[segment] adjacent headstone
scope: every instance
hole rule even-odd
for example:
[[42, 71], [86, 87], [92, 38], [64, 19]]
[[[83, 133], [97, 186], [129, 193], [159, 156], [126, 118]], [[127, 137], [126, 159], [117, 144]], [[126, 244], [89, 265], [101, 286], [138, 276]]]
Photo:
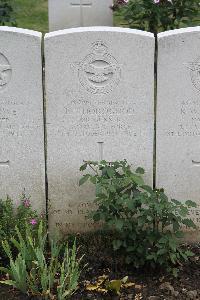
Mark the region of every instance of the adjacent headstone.
[[48, 156], [47, 163], [50, 210], [49, 215], [50, 228], [52, 232], [56, 227], [64, 233], [69, 232], [83, 232], [95, 228], [94, 224], [85, 217], [93, 207], [94, 191], [90, 184], [79, 187], [78, 182], [82, 175], [79, 169], [84, 160], [103, 160], [112, 161], [126, 159], [135, 167], [142, 166], [146, 171], [146, 182], [152, 186], [153, 162], [153, 138], [154, 132], [153, 128], [154, 62], [154, 38], [152, 34], [136, 30], [117, 28], [96, 27], [67, 30], [46, 34], [45, 41], [46, 81], [47, 105], [47, 140]]
[[[195, 201], [200, 205], [200, 51], [200, 27], [196, 27], [165, 32], [158, 35], [158, 88], [157, 111], [157, 186], [165, 188], [169, 196], [179, 200], [185, 200], [190, 199]], [[191, 211], [191, 216], [196, 223], [200, 226], [200, 208]]]
[[113, 0], [49, 0], [49, 30], [52, 31], [58, 30], [75, 27], [96, 26], [113, 26], [113, 13], [111, 9], [112, 3], [113, 5]]
[[41, 60], [41, 33], [27, 30], [5, 27], [0, 27], [0, 129], [0, 191], [0, 198], [5, 198], [7, 194], [17, 203], [24, 189], [28, 197], [30, 194], [33, 207], [39, 211], [45, 210], [45, 176], [44, 153], [44, 138], [43, 115], [42, 67]]

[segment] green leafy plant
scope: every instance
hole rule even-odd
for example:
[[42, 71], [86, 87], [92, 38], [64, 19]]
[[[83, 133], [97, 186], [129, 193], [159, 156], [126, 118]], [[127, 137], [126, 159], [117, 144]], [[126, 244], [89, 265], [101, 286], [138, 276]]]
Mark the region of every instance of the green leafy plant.
[[[27, 225], [27, 223], [33, 232], [37, 232], [40, 219], [41, 219], [45, 220], [44, 216], [38, 214], [34, 209], [33, 211], [30, 198], [31, 197], [26, 195], [24, 190], [21, 196], [17, 205], [14, 205], [13, 201], [7, 196], [6, 200], [0, 199], [0, 240], [9, 239], [14, 235], [16, 234], [15, 227], [16, 225], [20, 230], [20, 231], [24, 236], [26, 229]], [[17, 206], [16, 208], [14, 207]]]
[[15, 216], [15, 220], [16, 222], [15, 224], [19, 229], [23, 237], [24, 236], [25, 236], [27, 228], [27, 224], [33, 234], [37, 235], [39, 226], [41, 219], [44, 223], [45, 221], [45, 214], [40, 214], [35, 210], [33, 210], [31, 202], [31, 196], [26, 194], [24, 190], [19, 200], [19, 205], [18, 203], [16, 214], [14, 212]]
[[27, 272], [26, 267], [25, 260], [23, 259], [21, 254], [18, 254], [17, 258], [15, 259], [13, 258], [11, 250], [9, 245], [7, 241], [4, 241], [2, 245], [10, 260], [10, 268], [0, 267], [0, 270], [8, 274], [11, 279], [10, 280], [0, 281], [0, 283], [10, 285], [18, 289], [24, 293], [28, 292], [27, 291]]
[[118, 16], [123, 20], [123, 22], [131, 28], [133, 28], [150, 31], [156, 34], [160, 31], [170, 30], [182, 27], [187, 26], [198, 24], [200, 17], [200, 4], [198, 0], [116, 0], [113, 9]]
[[111, 162], [103, 161], [99, 162], [86, 161], [79, 170], [83, 171], [89, 168], [92, 172], [85, 174], [80, 180], [80, 185], [89, 180], [96, 188], [96, 195], [95, 202], [98, 208], [88, 216], [96, 222], [102, 221], [106, 229], [112, 230], [116, 233], [113, 237], [113, 249], [126, 254], [126, 263], [133, 263], [136, 268], [149, 263], [152, 267], [161, 266], [176, 275], [178, 265], [189, 257], [193, 255], [191, 252], [181, 248], [179, 240], [183, 235], [180, 227], [184, 225], [195, 229], [196, 227], [192, 220], [188, 219], [189, 208], [196, 207], [195, 203], [189, 200], [184, 203], [173, 199], [169, 199], [165, 194], [163, 189], [153, 189], [149, 186], [145, 185], [142, 176], [145, 170], [139, 167], [134, 173], [126, 160], [121, 161]]
[[15, 26], [17, 25], [16, 22], [15, 18], [13, 16], [13, 9], [12, 4], [10, 0], [0, 0], [0, 25], [4, 25], [2, 26], [8, 25]]
[[[41, 220], [38, 230], [38, 235], [36, 239], [35, 235], [31, 231], [28, 224], [25, 224], [26, 228], [26, 233], [24, 238], [16, 225], [15, 229], [16, 233], [15, 234], [16, 238], [12, 237], [8, 240], [2, 241], [2, 246], [10, 262], [10, 268], [0, 267], [0, 271], [7, 272], [12, 280], [6, 280], [1, 283], [13, 286], [18, 289], [24, 293], [26, 293], [28, 289], [27, 281], [28, 271], [31, 267], [33, 262], [36, 258], [34, 248], [37, 244], [44, 252], [45, 247], [46, 237], [43, 226], [43, 222]], [[12, 253], [14, 253], [13, 248], [17, 249], [18, 253], [17, 256]]]
[[[42, 215], [40, 215], [34, 210], [32, 208], [30, 197], [26, 196], [25, 192], [23, 192], [19, 200], [17, 207], [13, 202], [8, 196], [5, 200], [0, 199], [0, 241], [7, 240], [9, 243], [12, 237], [16, 238], [18, 233], [14, 227], [17, 226], [21, 234], [24, 238], [26, 236], [27, 226], [31, 230], [33, 234], [37, 235], [39, 223], [41, 219], [45, 224], [45, 217]], [[5, 257], [4, 253], [0, 246], [0, 256], [3, 262]]]
[[[35, 248], [39, 248], [44, 254], [46, 253], [47, 241], [47, 235], [45, 223], [41, 220], [38, 227], [37, 234], [34, 232], [32, 230], [29, 226], [30, 225], [26, 223], [26, 231], [24, 237], [16, 225], [15, 231], [16, 229], [16, 235], [15, 239], [13, 236], [10, 240], [10, 244], [11, 242], [15, 248], [21, 255], [26, 264], [28, 270], [30, 270], [32, 265], [32, 262], [37, 259], [35, 251]], [[9, 242], [7, 241], [6, 241], [7, 244]], [[4, 242], [3, 242], [4, 245], [6, 243]], [[8, 255], [8, 252], [5, 253]]]
[[11, 241], [18, 251], [17, 257], [13, 258], [12, 249], [7, 241], [3, 241], [2, 244], [4, 250], [10, 261], [9, 268], [1, 267], [0, 270], [9, 275], [9, 280], [5, 280], [0, 282], [1, 283], [13, 286], [20, 290], [21, 292], [42, 297], [45, 299], [56, 299], [61, 300], [70, 298], [77, 288], [80, 274], [80, 263], [83, 258], [77, 259], [76, 239], [74, 242], [72, 248], [69, 247], [68, 243], [62, 244], [57, 241], [50, 239], [50, 248], [48, 252], [47, 234], [45, 230], [42, 220], [39, 224], [37, 238], [27, 225], [25, 238], [24, 239], [18, 228], [16, 228], [17, 234], [17, 238], [12, 238]]
[[8, 196], [6, 200], [4, 200], [0, 199], [0, 240], [4, 240], [7, 236], [9, 238], [14, 234], [15, 230], [15, 221], [14, 208], [12, 200], [11, 200]]

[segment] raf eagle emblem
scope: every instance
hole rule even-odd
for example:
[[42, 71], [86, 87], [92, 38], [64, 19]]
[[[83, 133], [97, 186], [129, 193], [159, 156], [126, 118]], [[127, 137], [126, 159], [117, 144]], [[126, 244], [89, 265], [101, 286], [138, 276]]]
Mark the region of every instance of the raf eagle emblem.
[[92, 53], [88, 54], [79, 65], [79, 79], [82, 86], [89, 92], [95, 94], [105, 94], [110, 92], [114, 87], [118, 85], [121, 75], [121, 70], [117, 61], [112, 55], [108, 53], [108, 48], [105, 43], [101, 41], [98, 41], [92, 44]]
[[0, 88], [4, 86], [9, 82], [11, 74], [11, 67], [6, 57], [1, 53], [0, 54]]
[[108, 66], [110, 65], [99, 67], [94, 64], [95, 65], [91, 64], [85, 67], [85, 71], [88, 76], [88, 79], [93, 82], [98, 84], [99, 83], [104, 83], [108, 81], [111, 76], [112, 76], [114, 71], [113, 70], [112, 66]]
[[196, 61], [192, 62], [186, 64], [187, 67], [190, 71], [191, 80], [194, 87], [199, 91], [200, 91], [200, 59], [199, 57]]

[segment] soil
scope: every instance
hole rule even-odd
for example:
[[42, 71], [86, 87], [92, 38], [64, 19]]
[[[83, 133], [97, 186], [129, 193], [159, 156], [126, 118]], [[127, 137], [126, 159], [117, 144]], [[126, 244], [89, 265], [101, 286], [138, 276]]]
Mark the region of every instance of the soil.
[[[85, 254], [84, 260], [87, 264], [82, 273], [78, 291], [72, 296], [70, 300], [138, 300], [142, 299], [151, 300], [160, 300], [162, 299], [171, 300], [175, 299], [180, 300], [200, 299], [200, 244], [188, 246], [195, 254], [188, 262], [181, 267], [177, 278], [176, 278], [158, 270], [143, 269], [137, 270], [130, 266], [124, 265], [121, 259], [114, 254], [109, 252], [105, 246], [105, 240], [102, 244], [102, 240], [92, 239], [87, 241], [82, 248], [82, 250]], [[104, 275], [108, 275], [110, 280], [116, 280], [121, 279], [126, 276], [128, 276], [128, 281], [135, 284], [128, 288], [129, 287], [120, 290], [120, 295], [115, 295], [111, 293], [104, 294], [99, 292], [91, 291], [86, 291], [86, 285], [95, 283], [98, 279], [98, 277]], [[0, 300], [38, 300], [38, 298], [25, 296], [13, 289], [4, 286], [0, 286]]]

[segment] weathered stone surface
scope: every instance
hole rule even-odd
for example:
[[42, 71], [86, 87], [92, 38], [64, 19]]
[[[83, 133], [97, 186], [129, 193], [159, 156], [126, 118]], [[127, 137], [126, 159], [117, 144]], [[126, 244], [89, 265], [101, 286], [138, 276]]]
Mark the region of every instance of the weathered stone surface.
[[[191, 199], [200, 204], [200, 56], [199, 52], [200, 46], [200, 27], [196, 27], [165, 32], [158, 35], [158, 89], [157, 114], [157, 186], [165, 188], [168, 195], [176, 199], [183, 200]], [[191, 216], [196, 223], [200, 225], [200, 208], [191, 211]], [[192, 239], [198, 238], [195, 234], [188, 236]]]
[[75, 27], [88, 26], [113, 26], [113, 14], [110, 8], [113, 4], [113, 0], [54, 0], [49, 0], [49, 30], [52, 31], [58, 30]]
[[104, 27], [83, 28], [68, 30], [47, 34], [45, 38], [46, 82], [47, 102], [47, 135], [48, 159], [47, 163], [50, 206], [50, 228], [59, 227], [63, 232], [78, 231], [87, 231], [95, 227], [90, 221], [85, 219], [85, 215], [93, 208], [94, 193], [91, 185], [78, 187], [78, 182], [81, 176], [79, 169], [84, 160], [99, 160], [103, 158], [108, 161], [127, 159], [134, 167], [143, 166], [146, 171], [147, 183], [152, 184], [153, 162], [153, 103], [154, 81], [154, 38], [152, 34], [135, 30]]
[[33, 207], [41, 211], [45, 208], [45, 177], [44, 154], [43, 104], [42, 79], [41, 48], [41, 33], [26, 30], [4, 27], [0, 27], [0, 130], [0, 184], [0, 198], [5, 198], [7, 194], [17, 202], [25, 187], [27, 195], [31, 195]]

